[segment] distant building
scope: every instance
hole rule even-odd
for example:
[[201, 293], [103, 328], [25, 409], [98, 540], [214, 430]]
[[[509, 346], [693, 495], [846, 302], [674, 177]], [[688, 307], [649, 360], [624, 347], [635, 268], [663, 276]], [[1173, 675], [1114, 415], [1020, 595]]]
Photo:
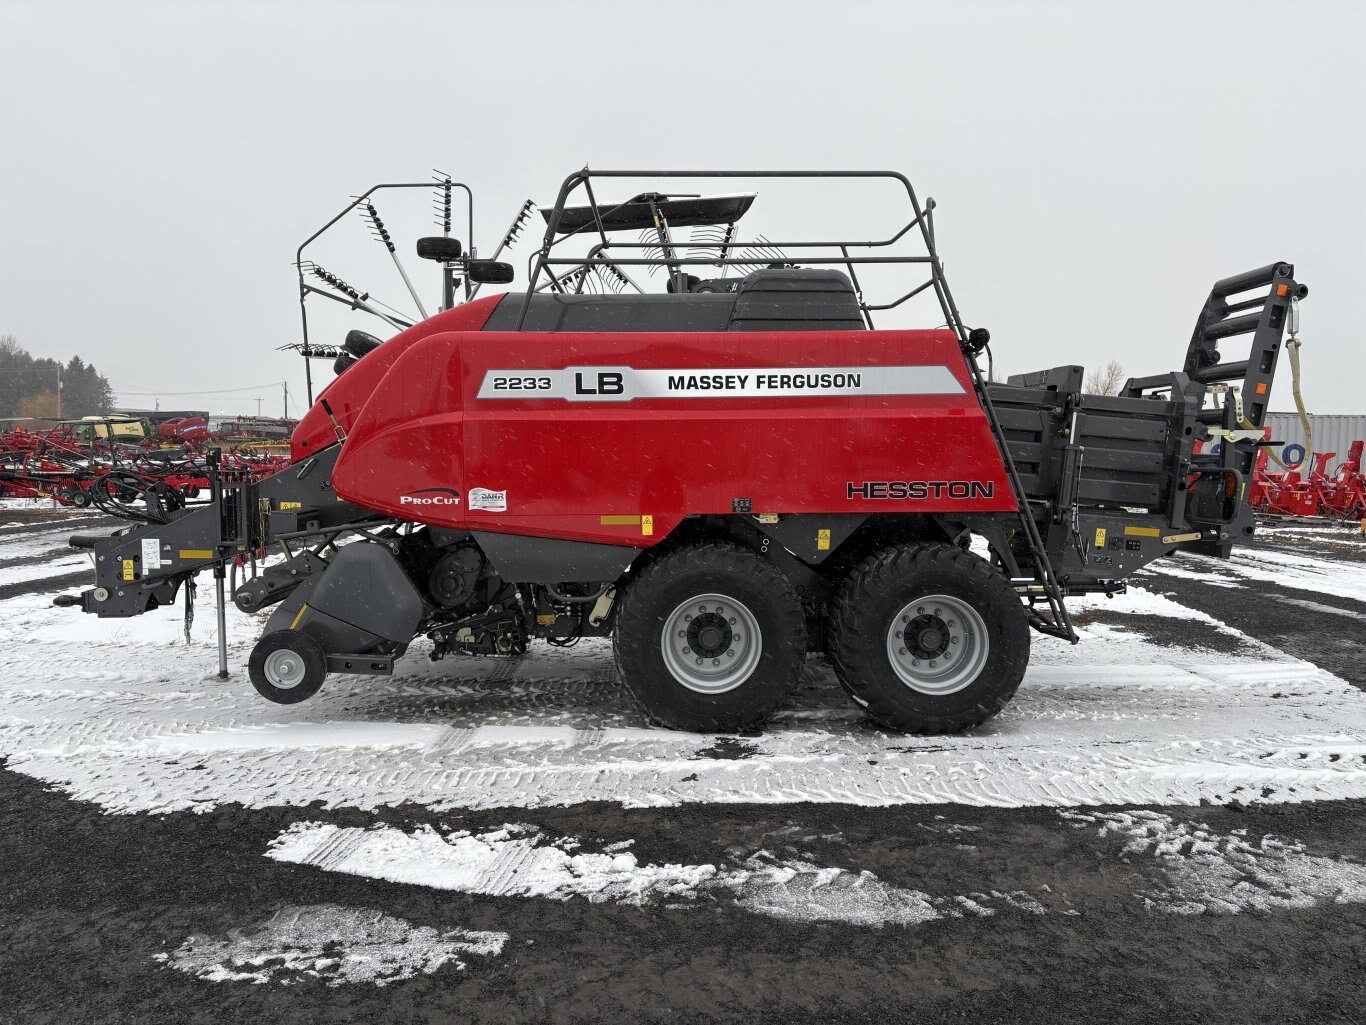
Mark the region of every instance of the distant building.
[[[1313, 465], [1312, 455], [1316, 453], [1335, 453], [1335, 458], [1329, 460], [1325, 471], [1331, 476], [1341, 460], [1346, 457], [1352, 441], [1366, 438], [1366, 414], [1311, 414], [1309, 419], [1312, 430], [1312, 453], [1306, 453], [1304, 431], [1298, 414], [1293, 412], [1271, 412], [1266, 415], [1265, 425], [1271, 428], [1271, 441], [1279, 443], [1271, 449], [1289, 465], [1295, 465], [1307, 456], [1309, 468]], [[1272, 466], [1273, 472], [1279, 468]]]

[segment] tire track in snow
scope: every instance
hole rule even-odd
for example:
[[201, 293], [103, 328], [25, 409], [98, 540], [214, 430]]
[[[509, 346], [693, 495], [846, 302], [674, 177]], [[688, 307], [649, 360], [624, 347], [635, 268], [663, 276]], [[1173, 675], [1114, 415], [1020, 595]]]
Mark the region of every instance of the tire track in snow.
[[[651, 728], [625, 698], [606, 642], [586, 641], [571, 652], [538, 649], [516, 660], [458, 659], [429, 663], [419, 642], [401, 662], [393, 681], [337, 676], [307, 703], [279, 707], [259, 699], [241, 671], [262, 619], [230, 611], [232, 680], [214, 680], [211, 589], [201, 588], [192, 645], [181, 643], [179, 617], [172, 612], [113, 622], [44, 606], [37, 595], [8, 603], [0, 634], [13, 653], [0, 684], [0, 750], [11, 766], [120, 812], [210, 807], [222, 803], [374, 807], [415, 801], [436, 808], [540, 807], [603, 800], [634, 806], [709, 803], [826, 801], [871, 805], [951, 801], [984, 805], [1219, 802], [1366, 796], [1366, 764], [1352, 746], [1366, 740], [1366, 699], [1339, 679], [1247, 640], [1233, 655], [1194, 651], [1185, 665], [1172, 665], [1173, 649], [1092, 626], [1078, 651], [1040, 640], [1024, 686], [1007, 712], [969, 736], [918, 738], [887, 733], [860, 718], [821, 659], [809, 659], [793, 699], [763, 734], [729, 746], [741, 757], [717, 758], [719, 739]], [[1181, 606], [1141, 592], [1106, 605], [1150, 615], [1185, 616]]]

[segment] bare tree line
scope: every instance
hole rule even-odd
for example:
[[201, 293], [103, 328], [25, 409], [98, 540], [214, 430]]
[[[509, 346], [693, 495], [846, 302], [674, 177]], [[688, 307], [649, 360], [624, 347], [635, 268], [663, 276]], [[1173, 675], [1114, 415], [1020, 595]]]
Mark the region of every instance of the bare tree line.
[[1084, 386], [1084, 392], [1088, 394], [1105, 395], [1117, 395], [1127, 379], [1122, 365], [1112, 359], [1103, 366], [1095, 367], [1086, 374]]

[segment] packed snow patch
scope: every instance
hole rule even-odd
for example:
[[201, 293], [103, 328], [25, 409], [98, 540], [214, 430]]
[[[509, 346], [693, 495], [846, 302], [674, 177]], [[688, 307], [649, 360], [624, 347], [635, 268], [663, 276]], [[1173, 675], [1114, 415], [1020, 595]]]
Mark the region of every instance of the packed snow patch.
[[543, 843], [539, 833], [514, 826], [483, 834], [458, 832], [442, 835], [428, 825], [409, 833], [389, 826], [363, 830], [318, 823], [297, 824], [274, 841], [267, 856], [279, 861], [311, 865], [336, 871], [489, 896], [535, 896], [563, 900], [578, 896], [594, 901], [640, 904], [652, 897], [690, 895], [717, 873], [712, 865], [640, 865], [630, 852], [590, 854], [570, 852], [571, 843]]
[[439, 930], [370, 910], [326, 904], [286, 908], [254, 927], [229, 931], [225, 937], [191, 936], [174, 951], [156, 955], [158, 962], [206, 981], [292, 984], [314, 978], [333, 986], [365, 982], [380, 986], [434, 972], [447, 965], [463, 971], [469, 958], [499, 955], [508, 939], [507, 933], [457, 929]]
[[275, 860], [390, 881], [497, 897], [535, 897], [560, 901], [575, 899], [640, 906], [648, 903], [727, 899], [754, 913], [796, 921], [845, 923], [866, 926], [911, 925], [944, 918], [995, 914], [992, 904], [1038, 914], [1045, 910], [1028, 894], [1020, 891], [934, 897], [921, 891], [890, 885], [869, 871], [857, 872], [800, 861], [782, 862], [761, 850], [735, 866], [663, 864], [642, 864], [619, 843], [598, 853], [579, 851], [583, 844], [575, 838], [549, 839], [530, 827], [511, 825], [486, 833], [455, 832], [443, 834], [427, 825], [410, 832], [386, 825], [367, 829], [301, 822], [277, 837], [266, 854]]
[[1177, 823], [1169, 814], [1141, 810], [1128, 812], [1094, 813], [1062, 812], [1063, 817], [1079, 827], [1098, 827], [1098, 836], [1117, 834], [1125, 839], [1122, 855], [1133, 863], [1156, 862], [1170, 879], [1170, 886], [1137, 893], [1155, 911], [1184, 914], [1222, 914], [1310, 907], [1320, 903], [1366, 903], [1366, 865], [1309, 854], [1303, 844], [1268, 835], [1258, 840], [1247, 838], [1245, 829], [1222, 835], [1201, 824]]

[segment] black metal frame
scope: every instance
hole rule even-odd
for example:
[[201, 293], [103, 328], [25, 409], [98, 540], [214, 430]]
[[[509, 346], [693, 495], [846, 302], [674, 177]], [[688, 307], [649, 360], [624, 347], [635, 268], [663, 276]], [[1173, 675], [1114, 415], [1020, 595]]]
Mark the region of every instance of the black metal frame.
[[[586, 267], [595, 258], [619, 267], [664, 265], [672, 276], [681, 276], [683, 266], [765, 265], [772, 257], [733, 257], [728, 252], [761, 247], [782, 250], [838, 250], [839, 255], [800, 256], [791, 261], [798, 264], [846, 268], [867, 326], [872, 329], [872, 312], [896, 307], [932, 287], [949, 328], [955, 333], [973, 377], [975, 390], [986, 415], [1017, 501], [1019, 517], [1036, 573], [1035, 581], [1049, 608], [1050, 618], [1033, 617], [1039, 631], [1075, 642], [1076, 638], [1044, 541], [1035, 522], [976, 355], [986, 342], [977, 343], [963, 321], [948, 285], [936, 247], [933, 222], [934, 200], [927, 197], [923, 208], [907, 176], [894, 171], [826, 170], [594, 170], [586, 167], [565, 177], [548, 217], [542, 245], [529, 260], [529, 281], [515, 330], [522, 330], [543, 275], [549, 277], [551, 289], [564, 290], [552, 267]], [[888, 238], [871, 240], [729, 241], [724, 259], [675, 256], [666, 231], [656, 242], [613, 241], [609, 237], [592, 183], [597, 179], [770, 179], [885, 180], [901, 184], [914, 216]], [[865, 301], [855, 268], [859, 265], [928, 265], [930, 278], [889, 303], [872, 304]], [[587, 257], [555, 256], [555, 247], [581, 234], [583, 227], [562, 233], [559, 229], [568, 202], [581, 188], [594, 212], [593, 222], [598, 240]], [[857, 255], [850, 250], [891, 248], [918, 228], [925, 254]], [[604, 256], [612, 248], [643, 251], [640, 257]], [[643, 253], [651, 249], [661, 250], [659, 257], [649, 258]], [[609, 213], [624, 204], [607, 208]]]
[[[474, 221], [473, 191], [464, 183], [442, 179], [424, 182], [383, 183], [372, 186], [354, 198], [352, 202], [301, 243], [296, 250], [295, 266], [297, 271], [302, 329], [302, 342], [298, 349], [304, 355], [309, 406], [313, 404], [313, 394], [310, 358], [334, 358], [340, 351], [334, 346], [311, 346], [310, 341], [306, 299], [312, 293], [356, 309], [365, 310], [402, 329], [413, 326], [399, 317], [379, 312], [365, 302], [369, 294], [362, 296], [342, 280], [330, 275], [325, 278], [334, 290], [320, 288], [308, 282], [305, 277], [317, 266], [304, 259], [305, 249], [352, 212], [367, 204], [371, 196], [385, 190], [421, 188], [447, 190], [462, 189], [466, 196], [468, 239], [472, 244]], [[443, 223], [445, 236], [450, 237], [449, 217]], [[449, 281], [443, 290], [446, 300], [451, 298]], [[468, 298], [469, 283], [467, 278], [466, 289]]]

